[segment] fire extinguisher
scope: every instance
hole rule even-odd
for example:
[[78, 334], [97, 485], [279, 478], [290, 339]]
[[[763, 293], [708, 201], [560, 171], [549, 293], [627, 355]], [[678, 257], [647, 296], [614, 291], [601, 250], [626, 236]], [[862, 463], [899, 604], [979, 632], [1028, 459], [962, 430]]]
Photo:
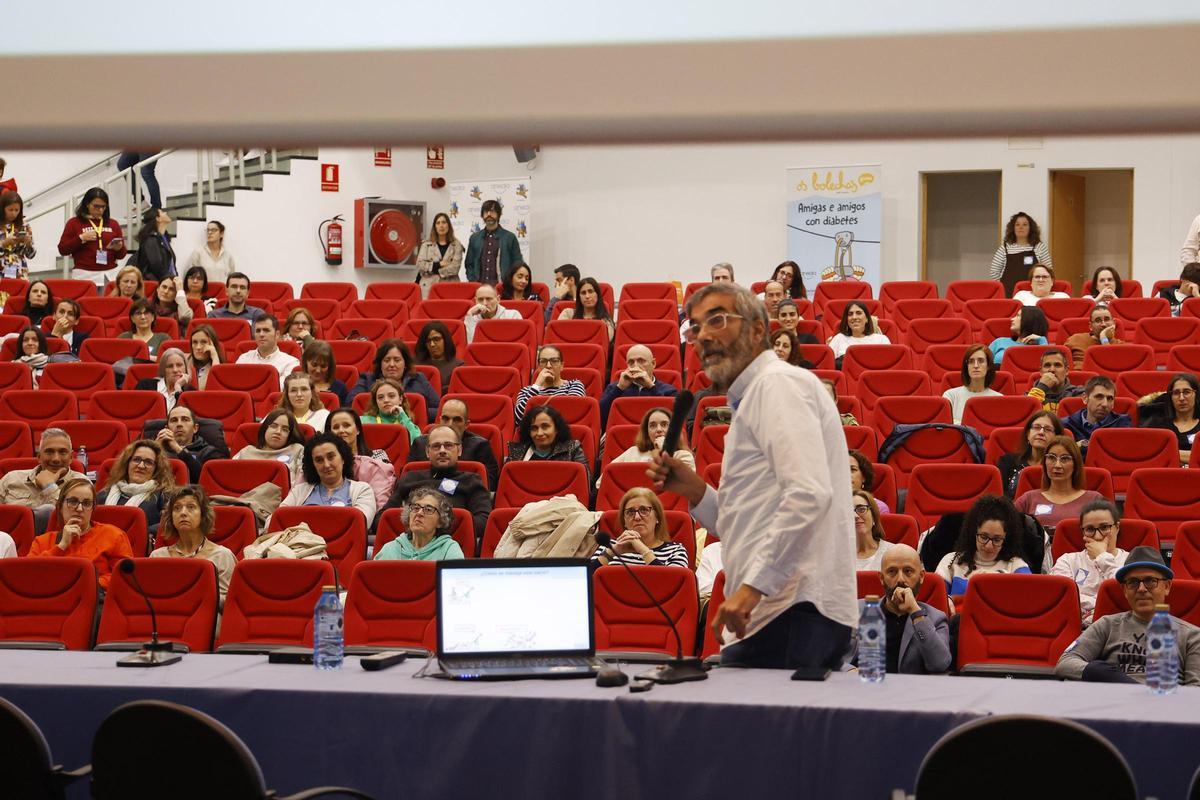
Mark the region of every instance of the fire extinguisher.
[[325, 256], [326, 263], [331, 266], [342, 265], [342, 224], [343, 218], [340, 214], [331, 219], [323, 221], [319, 226], [318, 234]]

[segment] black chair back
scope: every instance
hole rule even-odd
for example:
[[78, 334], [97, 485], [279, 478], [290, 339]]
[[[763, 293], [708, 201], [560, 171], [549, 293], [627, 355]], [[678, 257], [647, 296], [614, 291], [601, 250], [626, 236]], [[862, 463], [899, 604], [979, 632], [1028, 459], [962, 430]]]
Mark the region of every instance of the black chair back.
[[87, 767], [68, 774], [52, 763], [50, 749], [39, 727], [21, 709], [0, 697], [0, 792], [9, 797], [33, 800], [61, 800], [65, 795], [65, 786], [73, 780], [88, 773]]

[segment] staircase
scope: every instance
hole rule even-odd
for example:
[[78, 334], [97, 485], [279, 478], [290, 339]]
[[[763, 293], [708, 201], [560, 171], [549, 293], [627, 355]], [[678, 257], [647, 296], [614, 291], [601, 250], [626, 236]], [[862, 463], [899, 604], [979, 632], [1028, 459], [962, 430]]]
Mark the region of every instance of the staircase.
[[[213, 181], [195, 181], [189, 193], [169, 196], [163, 199], [165, 209], [174, 220], [205, 221], [209, 206], [229, 207], [235, 205], [237, 191], [259, 191], [263, 189], [265, 175], [290, 175], [292, 160], [317, 160], [318, 149], [271, 150], [263, 155], [247, 159], [243, 163], [245, 168], [236, 170], [231, 165], [214, 168]], [[130, 235], [130, 240], [136, 240], [136, 228]]]

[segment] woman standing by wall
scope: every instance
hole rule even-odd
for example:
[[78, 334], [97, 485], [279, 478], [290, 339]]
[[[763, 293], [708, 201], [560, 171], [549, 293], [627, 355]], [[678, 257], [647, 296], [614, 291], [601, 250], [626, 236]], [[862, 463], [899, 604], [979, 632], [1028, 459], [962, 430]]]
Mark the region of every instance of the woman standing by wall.
[[1041, 239], [1039, 225], [1025, 212], [1018, 212], [1009, 219], [1003, 239], [992, 258], [989, 277], [1003, 282], [1005, 296], [1012, 297], [1016, 282], [1024, 279], [1034, 264], [1038, 263], [1053, 267], [1049, 249]]
[[463, 245], [456, 239], [448, 214], [439, 211], [434, 217], [429, 236], [420, 246], [416, 260], [419, 281], [423, 300], [429, 296], [429, 287], [440, 281], [458, 281], [464, 253]]

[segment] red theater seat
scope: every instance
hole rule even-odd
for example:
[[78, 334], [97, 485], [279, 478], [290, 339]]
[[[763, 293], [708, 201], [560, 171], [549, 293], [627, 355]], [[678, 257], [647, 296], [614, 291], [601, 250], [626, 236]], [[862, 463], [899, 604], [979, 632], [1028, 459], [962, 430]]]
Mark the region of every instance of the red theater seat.
[[517, 394], [526, 383], [516, 368], [502, 366], [459, 366], [452, 374], [448, 391], [453, 394], [469, 393], [474, 394], [494, 394], [507, 396], [515, 402]]
[[902, 335], [907, 335], [913, 322], [919, 320], [927, 320], [949, 318], [954, 318], [953, 306], [949, 300], [933, 298], [907, 299], [896, 302], [889, 316], [897, 325]]
[[[458, 544], [466, 558], [475, 558], [476, 544], [472, 515], [468, 509], [453, 508], [453, 527], [451, 535]], [[406, 529], [402, 521], [402, 508], [390, 508], [383, 512], [378, 521], [373, 548], [373, 552], [377, 555], [385, 545], [399, 537]], [[429, 462], [414, 462], [421, 465], [420, 468], [429, 469]], [[471, 463], [478, 466], [477, 462], [459, 462], [460, 464]]]
[[466, 403], [472, 422], [493, 425], [498, 428], [506, 441], [512, 441], [515, 437], [513, 402], [509, 397], [486, 394], [450, 393], [442, 396], [438, 415], [448, 400], [459, 400]]
[[20, 505], [0, 505], [0, 529], [8, 533], [13, 538], [18, 558], [27, 555], [36, 534], [33, 515], [31, 507]]
[[909, 369], [892, 369], [890, 370], [865, 372], [860, 375], [853, 393], [862, 403], [865, 410], [869, 413], [873, 413], [880, 398], [891, 396], [932, 396], [932, 388], [927, 374], [921, 371]]
[[828, 346], [824, 344], [799, 344], [799, 351], [801, 356], [812, 364], [814, 369], [823, 369], [832, 370], [836, 369], [836, 364], [832, 349]]
[[938, 299], [938, 285], [931, 281], [889, 281], [882, 284], [879, 298], [889, 316], [895, 317], [892, 311], [899, 301], [904, 300]]
[[272, 460], [244, 459], [213, 459], [204, 463], [201, 469], [199, 483], [210, 495], [224, 495], [237, 497], [266, 483], [274, 483], [281, 491], [280, 499], [285, 498], [290, 490], [290, 478], [287, 466], [281, 462]]
[[1128, 491], [1132, 473], [1140, 468], [1178, 468], [1180, 464], [1177, 438], [1173, 432], [1163, 429], [1139, 428], [1107, 428], [1095, 431], [1090, 439], [1085, 461], [1087, 466], [1106, 468], [1112, 474], [1114, 490], [1121, 495]]
[[1118, 396], [1122, 396], [1137, 400], [1147, 395], [1158, 392], [1166, 391], [1172, 375], [1168, 372], [1156, 370], [1140, 370], [1142, 371], [1126, 372], [1119, 375], [1116, 380], [1117, 388], [1116, 392]]
[[913, 467], [904, 511], [914, 518], [920, 530], [924, 531], [932, 527], [945, 514], [967, 511], [980, 496], [989, 494], [998, 496], [1003, 494], [1000, 473], [995, 466], [984, 464], [937, 464], [923, 463]]
[[156, 391], [148, 390], [120, 390], [116, 391], [97, 392], [92, 396], [89, 411], [89, 420], [112, 420], [120, 422], [125, 425], [128, 442], [140, 438], [147, 420], [165, 419], [167, 415], [164, 396]]
[[846, 352], [842, 360], [842, 370], [846, 375], [850, 391], [853, 393], [858, 381], [865, 372], [893, 370], [914, 370], [914, 361], [911, 350], [906, 345], [896, 344], [864, 344], [850, 347]]
[[1166, 371], [1170, 373], [1185, 372], [1190, 372], [1194, 374], [1200, 373], [1200, 344], [1177, 344], [1170, 349], [1166, 366]]
[[327, 560], [275, 559], [255, 559], [238, 562], [233, 573], [223, 611], [220, 633], [217, 642], [218, 651], [266, 652], [281, 646], [312, 647], [314, 609], [324, 586], [336, 584], [333, 565]]
[[[1134, 341], [1151, 348], [1158, 368], [1166, 366], [1172, 348], [1179, 345], [1188, 346], [1200, 342], [1200, 319], [1182, 316], [1176, 317], [1167, 316], [1141, 318], [1136, 324]], [[1153, 369], [1157, 367], [1153, 365], [1135, 367], [1139, 369]]]
[[12, 390], [33, 390], [32, 377], [32, 372], [28, 365], [21, 362], [2, 361], [0, 365], [0, 392]]
[[1173, 542], [1180, 524], [1200, 518], [1200, 471], [1189, 469], [1144, 468], [1133, 470], [1125, 500], [1124, 510], [1125, 516], [1144, 520], [1154, 523], [1158, 530], [1160, 539], [1165, 542]]
[[1172, 558], [1170, 564], [1175, 573], [1177, 578], [1196, 580], [1200, 580], [1200, 521], [1188, 521], [1181, 524], [1177, 529]]
[[962, 611], [958, 645], [958, 663], [961, 672], [969, 674], [976, 665], [1015, 665], [1038, 668], [1050, 673], [1065, 648], [1079, 635], [1081, 619], [1077, 586], [1070, 578], [1060, 576], [981, 573], [971, 577]]
[[1118, 298], [1112, 301], [1107, 305], [1113, 317], [1122, 321], [1132, 328], [1136, 327], [1136, 321], [1151, 317], [1171, 317], [1170, 305], [1166, 299], [1159, 297], [1150, 297], [1148, 298]]
[[[1147, 344], [1109, 344], [1100, 346], [1093, 346], [1086, 349], [1082, 369], [1099, 373], [1115, 380], [1123, 371], [1156, 370], [1157, 366], [1155, 349]], [[1163, 364], [1166, 360], [1167, 349], [1163, 349]], [[1197, 326], [1200, 326], [1200, 320], [1196, 320]]]
[[[15, 420], [0, 420], [0, 458], [29, 457], [34, 456], [34, 445], [29, 424], [23, 421]], [[0, 529], [4, 529], [1, 524]]]
[[326, 541], [326, 556], [334, 565], [340, 575], [347, 574], [358, 563], [366, 558], [367, 526], [373, 520], [367, 520], [358, 509], [342, 507], [306, 506], [279, 507], [272, 515], [267, 527], [268, 532], [278, 531], [304, 523]]
[[[1200, 581], [1185, 579], [1181, 579], [1177, 576], [1172, 585], [1167, 601], [1172, 616], [1194, 625], [1200, 624]], [[1108, 579], [1101, 583], [1097, 595], [1093, 619], [1097, 620], [1110, 614], [1129, 611], [1130, 608], [1122, 587], [1115, 579]]]
[[240, 560], [245, 547], [253, 543], [257, 537], [257, 523], [252, 510], [247, 507], [214, 505], [215, 519], [214, 531], [208, 536], [210, 540], [227, 548]]
[[[917, 600], [925, 603], [949, 616], [949, 604], [944, 581], [931, 574], [926, 572], [926, 578], [922, 581]], [[882, 597], [884, 593], [884, 587], [878, 571], [857, 571], [857, 595], [860, 600], [869, 595], [876, 595]]]
[[346, 319], [359, 318], [386, 319], [392, 324], [393, 329], [397, 329], [411, 318], [408, 305], [401, 301], [395, 300], [370, 300], [356, 300], [343, 312]]
[[595, 507], [599, 512], [619, 508], [621, 498], [630, 489], [636, 487], [648, 488], [657, 495], [665, 510], [688, 511], [687, 501], [682, 496], [668, 492], [657, 492], [646, 475], [647, 464], [639, 462], [624, 462], [622, 463], [610, 463], [604, 470], [596, 498]]
[[715, 621], [717, 611], [724, 602], [725, 572], [722, 570], [717, 573], [713, 583], [712, 592], [707, 605], [701, 654], [701, 658], [706, 661], [719, 659], [720, 646], [717, 642], [713, 630], [713, 625]]
[[892, 543], [901, 543], [906, 544], [916, 549], [918, 545], [920, 532], [917, 526], [916, 520], [907, 514], [891, 513], [881, 513], [881, 526], [884, 531], [885, 540]]
[[495, 549], [513, 518], [520, 512], [521, 508], [507, 508], [495, 507], [489, 516], [480, 548], [479, 558], [494, 558]]
[[54, 425], [67, 432], [71, 439], [72, 446], [77, 453], [80, 447], [86, 447], [89, 463], [94, 467], [111, 458], [116, 459], [129, 443], [126, 425], [118, 421], [110, 420], [89, 419], [91, 420], [64, 420]]
[[517, 343], [525, 346], [529, 352], [531, 360], [535, 355], [538, 343], [534, 322], [524, 319], [491, 319], [480, 321], [477, 325], [472, 343], [479, 342]]
[[354, 283], [346, 282], [307, 282], [301, 288], [300, 300], [317, 299], [316, 298], [336, 301], [342, 310], [346, 311], [352, 303], [358, 300], [358, 292], [357, 287]]
[[846, 439], [848, 449], [862, 452], [872, 463], [878, 459], [878, 447], [879, 443], [875, 429], [869, 426], [842, 426]]
[[605, 322], [600, 320], [566, 320], [554, 319], [546, 327], [544, 335], [544, 342], [548, 344], [573, 344], [588, 343], [600, 345], [607, 352], [610, 342], [608, 328]]
[[464, 361], [465, 366], [515, 368], [523, 380], [530, 376], [533, 365], [533, 358], [525, 345], [517, 342], [496, 342], [476, 341], [467, 346], [465, 354], [460, 354]]
[[359, 563], [354, 569], [350, 581], [344, 617], [344, 633], [346, 646], [388, 648], [419, 648], [433, 652], [437, 647], [436, 610], [436, 562], [388, 560]]
[[661, 344], [679, 347], [679, 324], [672, 320], [630, 320], [618, 322], [614, 342], [614, 350], [626, 345], [642, 344], [647, 345]]
[[[213, 419], [220, 421], [227, 439], [231, 439], [239, 426], [256, 420], [256, 410], [254, 402], [250, 395], [241, 391], [227, 391], [208, 388], [202, 391], [194, 391], [183, 393], [180, 397], [179, 403], [192, 411], [195, 416]], [[123, 396], [130, 392], [121, 392]]]
[[947, 287], [946, 298], [950, 300], [956, 311], [961, 315], [966, 304], [971, 301], [982, 300], [1005, 299], [1003, 286], [999, 280], [962, 280], [950, 282]]
[[[526, 406], [526, 413], [541, 405], [550, 405], [560, 412], [569, 425], [581, 425], [587, 427], [592, 434], [593, 443], [598, 447], [599, 443], [600, 425], [600, 414], [598, 401], [591, 397], [553, 396], [532, 396]], [[623, 451], [619, 450], [612, 455], [618, 455]]]
[[332, 340], [328, 342], [338, 366], [352, 366], [361, 373], [371, 372], [376, 351], [376, 346], [374, 342], [361, 340]]
[[885, 440], [897, 424], [952, 423], [951, 407], [949, 401], [942, 397], [928, 396], [887, 396], [878, 398], [873, 414], [874, 426], [881, 440]]
[[630, 576], [630, 571], [616, 565], [596, 569], [593, 575], [596, 645], [598, 651], [647, 652], [674, 656], [677, 651], [675, 636], [654, 603], [649, 602], [644, 590], [650, 592], [669, 616], [682, 643], [682, 651], [685, 655], [695, 653], [698, 618], [698, 599], [695, 575], [689, 568], [668, 566], [633, 567], [645, 590]]
[[560, 350], [566, 368], [584, 368], [593, 369], [602, 375], [606, 372], [607, 362], [607, 345], [601, 346], [590, 342], [580, 343], [568, 343], [558, 342], [553, 344]]
[[725, 446], [725, 438], [729, 430], [729, 425], [710, 424], [702, 426], [695, 438], [694, 451], [698, 471], [703, 472], [709, 465], [722, 463]]
[[902, 342], [912, 350], [915, 359], [923, 356], [932, 346], [957, 346], [960, 351], [975, 340], [968, 320], [957, 317], [947, 316], [939, 318], [925, 318], [912, 320]]
[[85, 298], [97, 296], [97, 287], [93, 281], [85, 279], [71, 279], [51, 278], [44, 281], [50, 289], [52, 296], [58, 299], [70, 298], [79, 301]]
[[670, 301], [674, 305], [678, 305], [678, 290], [675, 284], [670, 282], [634, 282], [624, 284], [619, 297], [620, 308], [624, 309], [627, 302], [636, 302], [660, 300]]
[[89, 559], [65, 557], [26, 557], [0, 560], [0, 646], [11, 648], [24, 644], [41, 649], [90, 650], [98, 596], [98, 585], [95, 567]]
[[889, 464], [871, 463], [875, 476], [871, 492], [876, 499], [885, 503], [894, 511], [898, 509], [898, 482], [896, 478], [896, 472]]
[[28, 424], [34, 441], [38, 440], [45, 429], [61, 421], [78, 419], [78, 401], [73, 393], [60, 390], [10, 390], [0, 394], [0, 420], [24, 421]]
[[236, 352], [237, 343], [253, 340], [251, 327], [245, 320], [230, 318], [217, 318], [207, 317], [199, 319], [194, 319], [188, 324], [185, 338], [190, 340], [195, 328], [202, 324], [207, 325], [215, 331], [221, 343], [223, 349], [230, 354]]
[[989, 396], [985, 397], [972, 397], [967, 400], [962, 421], [962, 425], [974, 428], [986, 438], [996, 428], [1022, 427], [1031, 416], [1041, 410], [1041, 404], [1034, 398], [1026, 396]]
[[385, 281], [368, 284], [365, 293], [365, 299], [396, 300], [404, 302], [410, 309], [415, 307], [421, 300], [421, 293], [420, 288], [417, 284], [410, 282]]
[[[137, 580], [152, 602], [157, 621], [158, 636], [162, 641], [184, 644], [191, 652], [209, 652], [213, 647], [219, 595], [216, 569], [211, 562], [201, 559], [175, 558], [135, 558]], [[151, 638], [152, 626], [146, 600], [124, 573], [118, 570], [113, 573], [103, 607], [97, 638], [97, 647], [123, 645], [128, 649], [136, 649]]]
[[[640, 299], [638, 300], [624, 300], [620, 303], [618, 320], [622, 321], [639, 320], [662, 320], [671, 321], [678, 331], [679, 324], [678, 317], [678, 307], [673, 299]], [[626, 287], [631, 285], [626, 283]]]
[[[828, 307], [831, 302], [840, 301], [845, 302], [851, 300], [871, 300], [873, 293], [871, 284], [864, 281], [820, 281], [811, 295], [818, 316], [826, 316], [830, 314]], [[838, 308], [833, 314], [840, 319], [842, 309]]]
[[381, 341], [395, 337], [395, 332], [393, 324], [388, 318], [359, 318], [343, 317], [333, 321], [327, 329], [327, 336], [331, 339], [346, 339], [355, 340], [364, 338], [378, 345]]
[[363, 423], [363, 431], [368, 447], [373, 450], [378, 449], [384, 450], [392, 464], [403, 464], [407, 459], [410, 448], [410, 442], [408, 430], [400, 425], [380, 423]]
[[[1020, 312], [1022, 305], [1019, 301], [1008, 298], [997, 297], [984, 299], [973, 299], [966, 302], [959, 312], [960, 316], [968, 321], [975, 336], [979, 337], [983, 331], [987, 321], [998, 319], [1010, 320]], [[997, 283], [998, 289], [1001, 284]]]
[[[1127, 517], [1120, 521], [1117, 546], [1129, 553], [1134, 547], [1144, 545], [1158, 548], [1160, 544], [1156, 528], [1151, 522]], [[1083, 551], [1085, 547], [1078, 518], [1068, 518], [1063, 520], [1055, 527], [1052, 543], [1052, 557], [1055, 561], [1066, 553]], [[1178, 542], [1171, 565], [1174, 569], [1179, 556]]]
[[582, 464], [553, 461], [521, 461], [504, 464], [500, 473], [493, 506], [521, 508], [528, 503], [571, 494], [582, 504], [587, 505], [589, 494], [586, 471]]

